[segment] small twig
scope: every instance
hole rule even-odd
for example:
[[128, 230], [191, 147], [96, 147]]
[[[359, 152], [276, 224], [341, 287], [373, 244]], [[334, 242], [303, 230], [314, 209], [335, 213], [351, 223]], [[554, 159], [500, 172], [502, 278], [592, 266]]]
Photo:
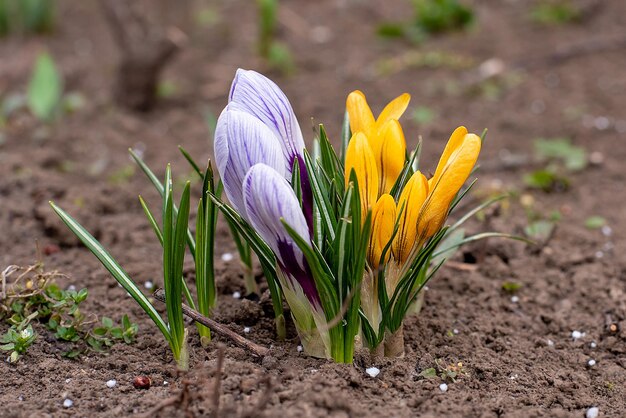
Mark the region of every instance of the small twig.
[[[247, 350], [257, 357], [263, 357], [269, 353], [269, 349], [259, 345], [245, 338], [226, 327], [194, 310], [182, 303], [182, 309], [183, 313], [195, 321], [209, 328], [213, 332], [218, 335], [229, 339], [238, 346]], [[158, 289], [154, 292], [153, 297], [161, 302], [165, 302], [165, 294], [163, 289]]]
[[211, 416], [213, 418], [219, 418], [219, 412], [221, 389], [221, 381], [224, 362], [225, 352], [225, 347], [222, 345], [218, 348], [217, 359], [216, 371], [214, 380], [215, 380], [213, 391], [213, 410]]
[[6, 278], [16, 271], [19, 270], [20, 267], [16, 265], [10, 265], [2, 271], [1, 275], [2, 281], [2, 287], [0, 293], [0, 300], [4, 300], [6, 297]]

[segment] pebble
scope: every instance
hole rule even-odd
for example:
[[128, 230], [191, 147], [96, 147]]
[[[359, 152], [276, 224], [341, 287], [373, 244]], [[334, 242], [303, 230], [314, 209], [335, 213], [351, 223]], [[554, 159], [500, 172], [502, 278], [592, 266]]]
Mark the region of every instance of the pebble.
[[599, 408], [597, 407], [590, 407], [586, 412], [585, 417], [588, 418], [597, 418], [599, 415]]
[[459, 330], [457, 329], [453, 329], [453, 334], [458, 335], [459, 334]]
[[297, 351], [300, 352], [302, 352], [303, 351], [303, 347], [300, 345], [297, 346]]
[[250, 327], [244, 327], [243, 331], [245, 332], [243, 333], [250, 333], [251, 329]]
[[236, 299], [240, 299], [241, 297], [241, 293], [237, 291], [235, 291], [232, 296]]
[[377, 377], [379, 375], [380, 371], [381, 370], [375, 367], [370, 367], [365, 370], [368, 375], [373, 378]]
[[22, 395], [21, 394], [18, 398], [19, 401], [23, 401], [24, 399]]
[[68, 377], [65, 381], [66, 384], [70, 383], [71, 381], [70, 377], [69, 379]]
[[440, 388], [441, 392], [447, 392], [448, 388], [448, 385], [445, 383], [443, 383], [439, 385], [439, 390]]
[[519, 301], [519, 297], [514, 295], [514, 296], [511, 297], [511, 302], [514, 303], [518, 303]]
[[594, 359], [590, 359], [587, 361], [587, 365], [590, 367], [592, 367], [596, 365], [596, 360]]
[[169, 384], [169, 382], [167, 381], [163, 381], [163, 386], [168, 386]]
[[612, 229], [610, 226], [606, 225], [604, 225], [603, 227], [602, 225], [601, 231], [604, 236], [608, 237], [612, 235]]
[[594, 127], [599, 130], [605, 130], [609, 128], [610, 126], [610, 121], [607, 117], [603, 116], [599, 116], [594, 119]]
[[106, 386], [109, 388], [114, 388], [116, 386], [117, 382], [117, 381], [113, 379], [106, 381]]
[[603, 163], [605, 159], [603, 154], [598, 151], [594, 151], [596, 152], [592, 152], [589, 156], [589, 161], [590, 163], [595, 165], [599, 165]]
[[579, 339], [585, 336], [585, 333], [583, 332], [577, 331], [579, 330], [575, 330], [571, 332], [571, 337], [575, 340]]
[[67, 288], [68, 291], [75, 291], [76, 289], [75, 285], [69, 285]]
[[590, 344], [591, 349], [592, 348], [596, 348], [597, 347], [597, 343], [594, 341], [593, 340]]
[[63, 407], [68, 408], [72, 407], [74, 402], [71, 399], [67, 398], [63, 401]]
[[144, 287], [149, 290], [153, 288], [154, 286], [153, 282], [149, 281], [147, 281], [144, 283]]
[[222, 261], [227, 262], [228, 262], [232, 261], [234, 257], [232, 253], [223, 253], [221, 257]]
[[554, 341], [553, 341], [549, 339], [547, 341], [548, 346], [552, 347], [555, 344]]

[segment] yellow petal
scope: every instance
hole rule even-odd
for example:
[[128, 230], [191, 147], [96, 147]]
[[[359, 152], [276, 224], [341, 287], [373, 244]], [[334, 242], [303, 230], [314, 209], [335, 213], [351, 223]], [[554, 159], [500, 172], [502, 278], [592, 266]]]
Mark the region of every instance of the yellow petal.
[[[377, 201], [372, 210], [372, 229], [370, 242], [368, 252], [368, 259], [372, 268], [374, 269], [378, 268], [381, 256], [384, 248], [389, 242], [392, 236], [396, 218], [396, 205], [392, 196], [388, 194], [383, 194]], [[388, 251], [385, 258], [387, 261], [392, 251]]]
[[427, 201], [424, 205], [423, 211], [420, 216], [418, 228], [421, 234], [427, 238], [433, 235], [441, 228], [447, 217], [449, 207], [452, 201], [469, 176], [477, 160], [481, 147], [481, 138], [474, 134], [466, 134], [463, 138], [454, 151], [449, 156], [446, 163], [441, 169], [438, 177], [433, 177], [430, 182], [431, 188]]
[[374, 154], [377, 159], [377, 167], [379, 171], [380, 179], [379, 193], [389, 193], [394, 184], [404, 167], [406, 159], [406, 143], [402, 128], [400, 124], [397, 120], [393, 119], [384, 124], [380, 137], [381, 148], [377, 155], [377, 150], [373, 149]]
[[418, 238], [417, 233], [417, 224], [420, 211], [428, 193], [428, 183], [424, 175], [420, 171], [416, 171], [406, 184], [400, 196], [397, 207], [398, 211], [402, 210], [399, 221], [399, 228], [392, 246], [394, 257], [400, 265], [405, 262]]
[[362, 213], [362, 218], [365, 219], [368, 210], [376, 202], [378, 194], [378, 186], [379, 182], [378, 173], [374, 156], [366, 136], [362, 133], [358, 131], [351, 139], [346, 150], [345, 169], [345, 181], [347, 186], [349, 183], [351, 170], [354, 169], [358, 183]]
[[360, 132], [364, 133], [368, 136], [373, 133], [375, 122], [372, 112], [367, 102], [365, 95], [361, 91], [357, 90], [349, 93], [346, 103], [346, 108], [349, 116], [350, 128], [353, 134]]
[[448, 161], [453, 152], [457, 150], [461, 146], [463, 142], [465, 137], [468, 133], [467, 129], [463, 126], [460, 126], [454, 131], [450, 137], [442, 154], [437, 167], [434, 175], [429, 181], [429, 185], [432, 186], [436, 180], [440, 177], [442, 172], [444, 168], [448, 163]]
[[410, 96], [408, 93], [404, 93], [393, 100], [385, 107], [376, 120], [376, 124], [379, 129], [387, 122], [392, 119], [399, 120], [407, 108], [410, 101]]

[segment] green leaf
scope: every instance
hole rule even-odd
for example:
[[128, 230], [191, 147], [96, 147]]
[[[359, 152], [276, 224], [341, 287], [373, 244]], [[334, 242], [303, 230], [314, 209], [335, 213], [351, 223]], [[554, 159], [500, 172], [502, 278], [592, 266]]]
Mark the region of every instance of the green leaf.
[[455, 253], [458, 249], [462, 242], [465, 237], [465, 233], [464, 229], [457, 229], [450, 232], [450, 228], [444, 238], [439, 245], [443, 248], [446, 248], [447, 250], [440, 253], [436, 256], [431, 259], [431, 264], [436, 265], [449, 259], [453, 257]]
[[133, 298], [149, 316], [162, 333], [165, 339], [170, 343], [171, 339], [170, 333], [166, 324], [153, 306], [133, 281], [117, 262], [95, 238], [68, 214], [53, 203], [49, 202], [52, 208], [62, 220], [83, 243], [99, 260], [103, 265], [119, 283]]
[[505, 292], [513, 294], [519, 290], [523, 287], [523, 284], [518, 282], [510, 281], [506, 281], [502, 284], [502, 288]]
[[114, 324], [112, 319], [107, 317], [102, 317], [101, 322], [102, 320], [103, 327], [107, 328], [108, 329], [112, 328]]
[[607, 224], [607, 223], [606, 219], [600, 216], [591, 216], [585, 220], [585, 227], [589, 229], [597, 229], [601, 228]]
[[27, 96], [28, 105], [32, 113], [38, 118], [42, 120], [48, 121], [52, 119], [58, 107], [62, 94], [62, 80], [60, 75], [57, 70], [53, 60], [49, 54], [43, 53], [38, 56], [34, 68], [28, 87]]
[[588, 161], [587, 153], [584, 148], [572, 145], [571, 141], [566, 138], [558, 138], [556, 139], [538, 139], [534, 142], [535, 152], [540, 158], [561, 160], [564, 164], [566, 169], [570, 171], [580, 171], [587, 167]]
[[540, 220], [531, 223], [525, 227], [524, 231], [526, 235], [534, 241], [545, 242], [551, 237], [555, 227], [555, 223], [551, 221], [544, 220]]
[[432, 378], [436, 378], [438, 377], [437, 372], [435, 368], [430, 368], [423, 370], [419, 375], [424, 378], [428, 379]]

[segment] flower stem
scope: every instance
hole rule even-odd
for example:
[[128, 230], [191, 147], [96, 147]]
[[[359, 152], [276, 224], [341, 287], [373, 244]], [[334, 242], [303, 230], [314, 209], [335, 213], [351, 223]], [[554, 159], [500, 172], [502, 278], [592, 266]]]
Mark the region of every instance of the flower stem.
[[389, 357], [396, 358], [404, 357], [405, 352], [404, 349], [404, 343], [403, 324], [398, 329], [392, 332], [391, 333], [388, 329], [385, 334], [384, 347], [384, 353], [385, 357]]

